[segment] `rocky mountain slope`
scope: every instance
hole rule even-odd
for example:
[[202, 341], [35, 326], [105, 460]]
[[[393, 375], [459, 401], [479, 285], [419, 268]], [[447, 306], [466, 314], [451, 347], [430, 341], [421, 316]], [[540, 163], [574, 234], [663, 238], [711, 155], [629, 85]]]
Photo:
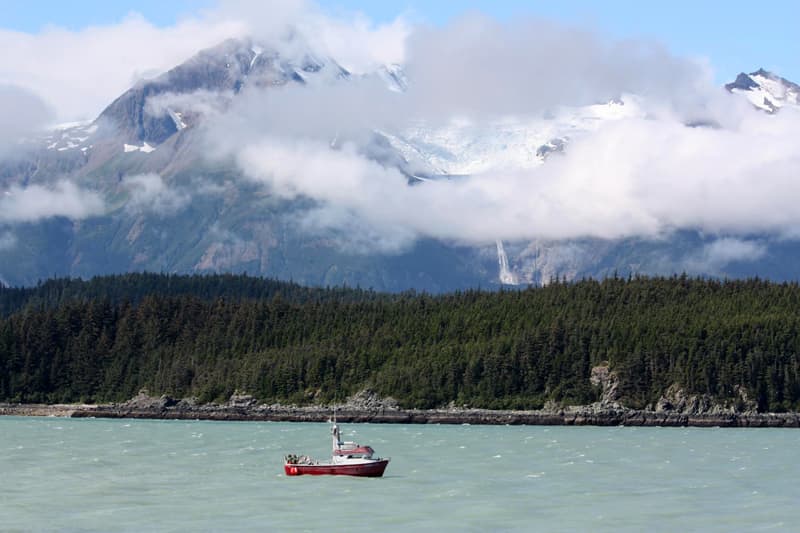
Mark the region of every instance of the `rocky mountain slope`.
[[[204, 157], [212, 149], [202, 131], [208, 117], [225, 113], [251, 86], [264, 92], [349, 79], [352, 75], [333, 60], [294, 50], [293, 60], [249, 40], [231, 40], [204, 51], [155, 79], [141, 81], [116, 99], [91, 123], [65, 126], [27, 142], [25, 151], [0, 163], [0, 190], [8, 203], [35, 190], [69, 190], [64, 180], [96, 195], [104, 205], [73, 216], [0, 216], [0, 283], [29, 284], [54, 275], [83, 276], [141, 270], [169, 272], [247, 272], [315, 285], [345, 284], [391, 291], [414, 289], [437, 292], [469, 287], [496, 287], [502, 284], [544, 283], [556, 277], [574, 278], [639, 272], [660, 274], [686, 270], [697, 274], [736, 276], [760, 275], [780, 279], [794, 279], [799, 274], [786, 259], [797, 256], [800, 249], [793, 241], [777, 241], [755, 261], [702, 261], [712, 238], [692, 231], [678, 231], [668, 240], [627, 239], [617, 240], [519, 241], [470, 246], [424, 237], [399, 250], [383, 251], [342, 244], [345, 229], [309, 233], [301, 216], [314, 202], [304, 197], [282, 198], [243, 178], [241, 169], [229, 158]], [[425, 180], [454, 179], [491, 168], [524, 169], [538, 166], [568, 148], [572, 138], [590, 132], [608, 121], [644, 116], [634, 96], [582, 107], [561, 109], [539, 119], [507, 120], [480, 127], [465, 122], [433, 127], [421, 122], [397, 131], [377, 131], [360, 148], [372, 160], [405, 173], [411, 186]], [[798, 86], [761, 69], [726, 86], [769, 113], [798, 104]], [[396, 64], [373, 74], [390, 91], [403, 93], [412, 82]]]
[[800, 86], [792, 82], [763, 69], [748, 74], [740, 73], [734, 82], [725, 85], [726, 89], [731, 92], [743, 95], [756, 107], [770, 113], [774, 113], [784, 106], [795, 107], [800, 107]]

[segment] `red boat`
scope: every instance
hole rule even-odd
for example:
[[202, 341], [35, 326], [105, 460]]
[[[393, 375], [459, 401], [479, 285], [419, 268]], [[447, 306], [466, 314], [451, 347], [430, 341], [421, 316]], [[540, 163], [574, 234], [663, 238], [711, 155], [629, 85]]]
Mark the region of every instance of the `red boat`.
[[374, 450], [369, 446], [363, 446], [353, 442], [341, 442], [339, 428], [334, 421], [331, 429], [332, 439], [332, 455], [329, 461], [318, 461], [304, 455], [300, 456], [292, 454], [286, 455], [284, 463], [284, 471], [287, 476], [310, 475], [345, 475], [365, 477], [381, 477], [391, 459], [374, 457]]

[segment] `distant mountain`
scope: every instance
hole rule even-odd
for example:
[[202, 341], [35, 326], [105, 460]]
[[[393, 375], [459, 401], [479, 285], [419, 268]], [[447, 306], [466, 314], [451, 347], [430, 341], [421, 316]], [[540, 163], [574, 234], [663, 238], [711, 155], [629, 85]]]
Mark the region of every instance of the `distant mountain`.
[[[314, 285], [345, 285], [393, 291], [413, 289], [437, 292], [473, 287], [498, 287], [503, 284], [541, 284], [557, 277], [573, 278], [633, 273], [667, 274], [688, 269], [693, 273], [717, 276], [763, 276], [778, 279], [796, 279], [800, 273], [794, 266], [800, 247], [788, 241], [770, 242], [769, 252], [752, 261], [716, 262], [702, 256], [714, 239], [694, 232], [677, 232], [671, 239], [656, 241], [633, 238], [615, 241], [588, 239], [565, 241], [499, 242], [481, 247], [460, 246], [424, 238], [402, 252], [365, 251], [341, 246], [342, 235], [308, 233], [298, 222], [299, 213], [311, 205], [308, 199], [285, 200], [270, 194], [246, 179], [231, 161], [205, 159], [201, 131], [206, 117], [196, 99], [204, 98], [219, 110], [228, 109], [249, 85], [267, 90], [349, 79], [353, 75], [331, 59], [304, 52], [285, 58], [276, 50], [242, 38], [205, 50], [160, 76], [139, 82], [117, 98], [91, 123], [64, 126], [30, 142], [25, 156], [0, 163], [0, 194], [9, 195], [29, 185], [55, 186], [64, 178], [103, 197], [108, 209], [79, 220], [57, 217], [0, 224], [0, 283], [19, 285], [54, 276], [88, 276], [144, 270], [174, 273], [245, 272]], [[488, 168], [526, 169], [541, 165], [569, 149], [570, 140], [613, 120], [645, 116], [633, 96], [582, 107], [560, 109], [538, 119], [499, 122], [483, 128], [460, 122], [434, 128], [421, 123], [400, 131], [376, 131], [360, 150], [374, 161], [405, 173], [410, 183], [476, 174]], [[798, 85], [760, 69], [725, 86], [769, 113], [798, 104]], [[399, 65], [388, 65], [371, 74], [384, 82], [387, 90], [403, 93], [413, 83]], [[758, 243], [767, 237], [752, 236]]]
[[763, 69], [748, 74], [740, 73], [734, 82], [726, 84], [724, 88], [733, 93], [742, 94], [756, 107], [770, 113], [774, 113], [784, 106], [800, 107], [800, 86], [777, 75]]
[[[95, 120], [88, 124], [67, 125], [52, 132], [44, 141], [46, 150], [59, 152], [58, 158], [75, 158], [77, 152], [82, 152], [83, 160], [67, 170], [74, 170], [76, 166], [82, 166], [82, 173], [92, 172], [123, 153], [137, 152], [149, 154], [159, 148], [161, 153], [147, 159], [148, 163], [139, 165], [143, 170], [164, 171], [187, 143], [184, 135], [191, 135], [192, 127], [201, 123], [203, 117], [194, 108], [191, 99], [204, 95], [214, 99], [214, 104], [224, 109], [245, 86], [266, 87], [278, 87], [293, 84], [303, 85], [309, 77], [320, 73], [327, 63], [340, 76], [348, 76], [347, 72], [331, 60], [323, 61], [309, 54], [301, 54], [301, 61], [290, 61], [282, 59], [277, 51], [260, 47], [248, 39], [230, 39], [215, 47], [202, 51], [184, 63], [153, 79], [141, 81], [114, 100]], [[193, 154], [191, 159], [200, 159]]]

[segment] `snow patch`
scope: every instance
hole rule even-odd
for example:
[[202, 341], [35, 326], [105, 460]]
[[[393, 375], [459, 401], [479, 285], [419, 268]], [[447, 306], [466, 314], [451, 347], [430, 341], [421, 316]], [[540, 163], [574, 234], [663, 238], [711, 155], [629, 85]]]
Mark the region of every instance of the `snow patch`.
[[182, 118], [182, 113], [175, 111], [168, 107], [167, 106], [167, 111], [169, 115], [173, 121], [176, 127], [179, 131], [184, 129], [188, 126], [186, 124]]
[[123, 147], [125, 153], [139, 151], [144, 153], [148, 153], [153, 152], [156, 148], [151, 146], [145, 141], [142, 146], [131, 145], [129, 144], [124, 144]]
[[52, 150], [63, 151], [81, 147], [98, 128], [96, 124], [92, 124], [85, 122], [78, 122], [74, 123], [66, 123], [58, 125], [51, 131], [49, 135], [45, 136], [43, 140], [47, 143], [46, 150]]

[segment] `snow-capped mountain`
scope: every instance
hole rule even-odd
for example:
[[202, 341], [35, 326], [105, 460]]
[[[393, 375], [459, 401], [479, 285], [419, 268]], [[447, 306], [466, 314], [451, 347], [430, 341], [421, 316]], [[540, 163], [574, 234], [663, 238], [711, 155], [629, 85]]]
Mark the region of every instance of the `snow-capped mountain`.
[[217, 46], [200, 52], [184, 63], [153, 79], [143, 80], [117, 98], [92, 123], [62, 125], [46, 137], [47, 149], [60, 151], [75, 150], [89, 153], [97, 141], [105, 142], [112, 139], [117, 143], [113, 151], [151, 153], [160, 145], [201, 120], [189, 96], [196, 98], [203, 96], [213, 99], [212, 105], [223, 107], [246, 86], [264, 87], [279, 87], [291, 84], [305, 84], [309, 78], [333, 71], [336, 76], [348, 76], [347, 72], [332, 61], [319, 59], [309, 52], [299, 55], [299, 60], [286, 60], [275, 50], [260, 46], [249, 39], [230, 39]]
[[[420, 289], [435, 292], [469, 287], [545, 283], [552, 279], [632, 273], [669, 273], [689, 269], [698, 274], [739, 276], [770, 273], [780, 279], [800, 277], [784, 259], [800, 253], [791, 241], [781, 241], [759, 262], [702, 263], [711, 238], [692, 232], [678, 232], [671, 238], [657, 241], [639, 239], [505, 242], [498, 240], [475, 248], [424, 238], [403, 250], [384, 253], [343, 247], [341, 236], [334, 231], [314, 234], [305, 231], [298, 213], [313, 203], [306, 199], [281, 199], [240, 176], [242, 171], [229, 161], [204, 159], [201, 130], [208, 114], [223, 113], [250, 87], [266, 90], [357, 79], [333, 59], [317, 57], [310, 51], [284, 57], [276, 50], [242, 38], [205, 50], [160, 76], [139, 82], [117, 98], [92, 123], [63, 125], [38, 140], [25, 159], [0, 163], [0, 192], [17, 195], [23, 186], [52, 185], [68, 180], [102, 195], [106, 202], [105, 210], [77, 220], [64, 216], [17, 223], [0, 222], [0, 280], [17, 285], [53, 275], [90, 275], [135, 270], [174, 272], [240, 271], [321, 285], [343, 284], [386, 290]], [[638, 97], [629, 94], [618, 99], [584, 106], [552, 109], [538, 117], [500, 119], [482, 123], [461, 120], [435, 126], [420, 120], [401, 128], [376, 130], [359, 150], [385, 167], [397, 168], [413, 182], [537, 167], [570, 150], [570, 143], [612, 121], [646, 117]], [[799, 86], [761, 69], [725, 86], [770, 114], [798, 103]], [[389, 92], [404, 93], [413, 82], [399, 65], [389, 65], [367, 74], [381, 80]]]
[[724, 85], [729, 92], [743, 95], [756, 107], [770, 113], [775, 113], [784, 106], [800, 107], [800, 86], [777, 75], [762, 69], [748, 74], [740, 73], [734, 82]]
[[432, 128], [424, 122], [394, 134], [383, 133], [407, 161], [426, 168], [429, 173], [441, 175], [465, 175], [478, 174], [490, 170], [514, 170], [531, 168], [542, 164], [549, 154], [562, 151], [570, 138], [596, 130], [603, 122], [643, 115], [635, 99], [631, 97], [594, 105], [560, 109], [550, 116], [524, 120], [512, 119], [499, 120], [488, 124], [476, 124], [466, 121], [455, 121], [445, 126]]

